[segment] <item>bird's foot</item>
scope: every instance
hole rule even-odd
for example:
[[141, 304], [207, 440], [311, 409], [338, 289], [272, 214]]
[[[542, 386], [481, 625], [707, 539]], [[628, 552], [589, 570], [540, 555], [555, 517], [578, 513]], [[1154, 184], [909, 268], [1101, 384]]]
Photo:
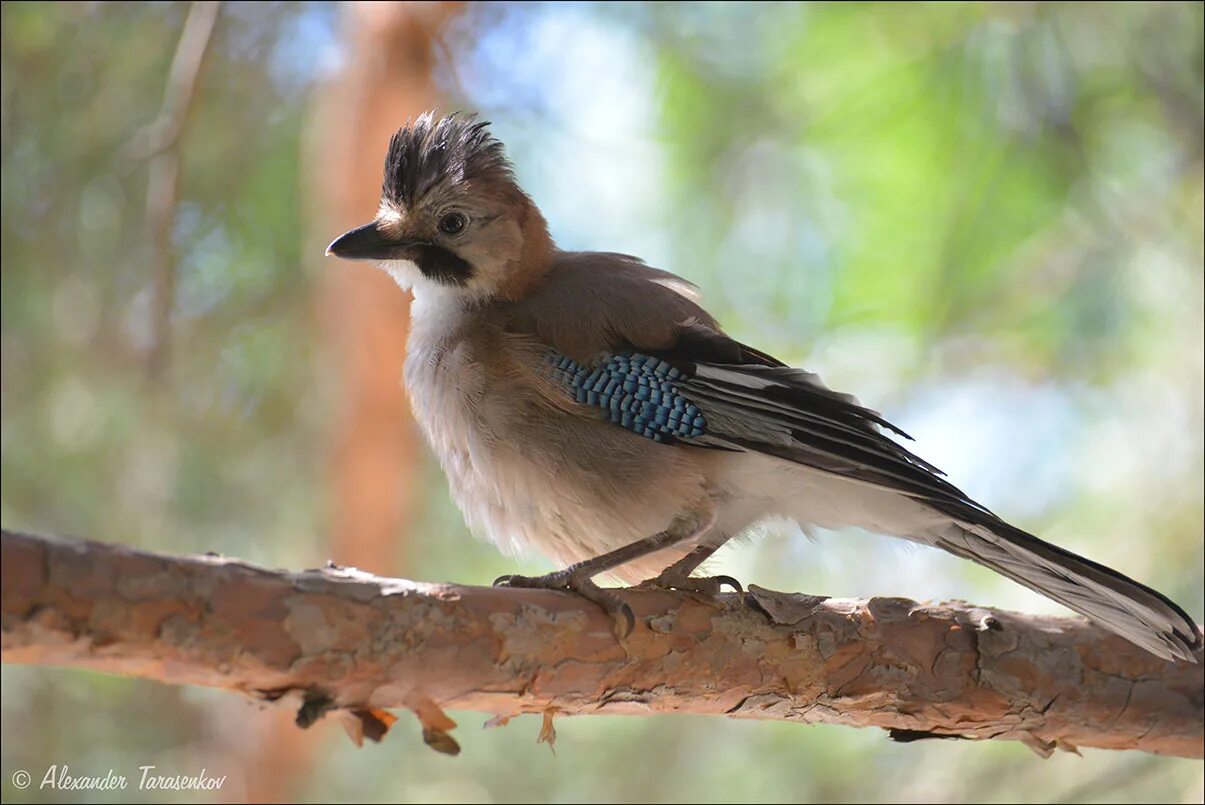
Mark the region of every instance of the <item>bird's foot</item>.
[[614, 635], [621, 641], [635, 629], [635, 616], [631, 607], [614, 590], [601, 587], [595, 583], [589, 575], [564, 571], [558, 571], [541, 576], [531, 577], [516, 575], [504, 575], [494, 581], [494, 586], [501, 586], [531, 589], [545, 589], [566, 590], [574, 592], [598, 606], [612, 618]]
[[724, 585], [728, 585], [743, 598], [744, 592], [742, 585], [735, 578], [725, 575], [719, 575], [707, 577], [694, 577], [680, 573], [672, 573], [667, 570], [663, 572], [658, 576], [640, 583], [637, 587], [643, 589], [667, 589], [697, 593], [713, 598], [721, 592]]

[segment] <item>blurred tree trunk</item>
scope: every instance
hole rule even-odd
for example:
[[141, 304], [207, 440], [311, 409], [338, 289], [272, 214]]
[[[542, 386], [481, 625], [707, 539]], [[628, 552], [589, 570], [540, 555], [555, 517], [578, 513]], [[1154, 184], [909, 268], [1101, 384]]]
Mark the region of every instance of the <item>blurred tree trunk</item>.
[[[418, 443], [401, 381], [409, 316], [409, 300], [385, 274], [364, 265], [340, 264], [328, 259], [321, 269], [317, 304], [330, 346], [321, 382], [334, 384], [341, 396], [332, 442], [331, 480], [332, 558], [339, 563], [384, 573], [397, 572], [412, 502], [413, 474]], [[342, 231], [371, 221], [379, 204], [382, 166], [390, 137], [406, 120], [436, 106], [439, 100], [433, 84], [436, 38], [459, 5], [362, 3], [345, 7], [347, 68], [328, 85], [316, 104], [306, 163], [315, 167], [309, 183], [314, 190], [309, 212], [315, 234], [322, 247]]]
[[[378, 573], [395, 574], [404, 569], [408, 524], [414, 520], [414, 481], [419, 445], [401, 380], [409, 318], [409, 298], [384, 274], [363, 264], [353, 265], [321, 257], [326, 243], [345, 230], [372, 220], [377, 208], [385, 153], [391, 134], [408, 119], [439, 104], [433, 80], [438, 35], [461, 6], [455, 3], [357, 3], [343, 6], [344, 67], [316, 97], [303, 162], [312, 171], [302, 185], [310, 188], [305, 218], [310, 222], [311, 254], [320, 262], [316, 303], [327, 346], [316, 382], [337, 390], [335, 418], [329, 444], [330, 560]], [[272, 713], [255, 753], [245, 759], [248, 800], [262, 802], [289, 801], [302, 793], [294, 784], [321, 734], [298, 731], [287, 714]]]

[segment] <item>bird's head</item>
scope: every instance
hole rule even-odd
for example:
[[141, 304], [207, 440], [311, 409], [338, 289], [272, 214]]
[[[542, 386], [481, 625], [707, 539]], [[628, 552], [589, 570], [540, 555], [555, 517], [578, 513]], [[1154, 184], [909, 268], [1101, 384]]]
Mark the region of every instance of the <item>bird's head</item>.
[[438, 289], [471, 300], [521, 296], [527, 286], [544, 272], [553, 249], [544, 219], [529, 197], [518, 186], [501, 143], [490, 135], [487, 124], [470, 115], [452, 115], [437, 120], [429, 111], [393, 135], [386, 157], [381, 199], [375, 220], [339, 236], [327, 249], [327, 254], [353, 260], [373, 261], [389, 272], [403, 288]]

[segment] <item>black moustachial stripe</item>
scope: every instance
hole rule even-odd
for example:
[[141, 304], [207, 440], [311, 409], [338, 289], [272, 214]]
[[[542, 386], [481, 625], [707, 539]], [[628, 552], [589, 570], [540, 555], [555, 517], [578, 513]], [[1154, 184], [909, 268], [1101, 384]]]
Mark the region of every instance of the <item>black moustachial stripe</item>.
[[409, 247], [409, 254], [424, 276], [445, 285], [464, 286], [471, 278], [474, 272], [471, 264], [453, 252], [441, 246], [430, 244]]

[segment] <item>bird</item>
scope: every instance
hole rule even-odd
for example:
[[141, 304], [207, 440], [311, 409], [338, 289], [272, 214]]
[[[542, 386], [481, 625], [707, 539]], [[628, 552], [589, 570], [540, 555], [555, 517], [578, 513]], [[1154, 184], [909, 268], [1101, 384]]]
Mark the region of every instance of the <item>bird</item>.
[[635, 619], [620, 590], [598, 584], [599, 577], [708, 595], [742, 586], [732, 577], [693, 575], [720, 546], [773, 518], [829, 529], [854, 527], [939, 548], [988, 568], [1068, 607], [1163, 660], [1201, 661], [1202, 633], [1184, 610], [1153, 588], [1011, 525], [956, 487], [938, 469], [906, 448], [907, 434], [852, 396], [831, 390], [816, 376], [730, 337], [702, 306], [697, 286], [630, 255], [558, 249], [539, 207], [519, 185], [504, 146], [475, 114], [426, 112], [396, 131], [388, 145], [379, 207], [372, 221], [338, 236], [325, 254], [374, 263], [414, 296], [403, 375], [414, 416], [448, 478], [451, 493], [472, 531], [512, 554], [532, 548], [563, 568], [541, 576], [503, 575], [495, 585], [575, 591], [613, 615], [619, 637], [631, 633]]

